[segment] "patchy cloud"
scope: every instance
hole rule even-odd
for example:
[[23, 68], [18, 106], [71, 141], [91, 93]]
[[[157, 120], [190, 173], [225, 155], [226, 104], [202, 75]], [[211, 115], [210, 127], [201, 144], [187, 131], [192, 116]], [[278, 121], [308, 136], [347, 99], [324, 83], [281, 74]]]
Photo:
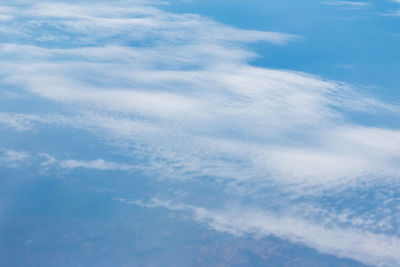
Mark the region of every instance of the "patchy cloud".
[[0, 165], [10, 168], [17, 168], [17, 167], [26, 165], [31, 157], [30, 153], [29, 153], [25, 151], [17, 151], [6, 149], [7, 150], [2, 149], [4, 150], [0, 150]]
[[[257, 236], [273, 235], [295, 242], [301, 242], [322, 252], [378, 265], [394, 265], [399, 263], [398, 229], [387, 221], [397, 221], [392, 203], [398, 203], [398, 197], [387, 189], [398, 190], [400, 149], [400, 130], [372, 127], [349, 119], [348, 114], [400, 116], [400, 107], [395, 103], [388, 103], [361, 93], [356, 86], [288, 70], [277, 70], [252, 66], [249, 62], [257, 56], [246, 45], [251, 42], [265, 41], [277, 45], [288, 45], [299, 40], [298, 36], [286, 33], [253, 31], [234, 28], [194, 14], [174, 14], [163, 11], [151, 2], [123, 2], [92, 4], [48, 3], [40, 2], [22, 4], [16, 9], [7, 9], [8, 17], [0, 27], [0, 35], [13, 41], [0, 44], [0, 84], [12, 85], [17, 94], [28, 94], [31, 98], [59, 107], [55, 111], [31, 114], [20, 112], [0, 114], [0, 123], [19, 131], [29, 131], [39, 124], [73, 127], [90, 132], [122, 150], [124, 155], [142, 159], [140, 168], [156, 177], [201, 181], [205, 176], [227, 183], [223, 190], [233, 198], [257, 199], [257, 203], [265, 209], [301, 210], [303, 214], [294, 211], [290, 214], [249, 212], [248, 205], [237, 206], [235, 211], [219, 212], [207, 207], [203, 209], [188, 205], [171, 206], [158, 202], [154, 204], [176, 210], [192, 210], [195, 220], [205, 222], [218, 231]], [[100, 159], [84, 161], [74, 159], [60, 160], [42, 153], [43, 166], [57, 166], [70, 169], [83, 168], [95, 170], [132, 170], [138, 166]], [[378, 207], [372, 207], [365, 213], [367, 201], [359, 203], [360, 193], [381, 187], [387, 190], [375, 198]], [[29, 155], [8, 152], [9, 164], [24, 161]], [[361, 7], [367, 3], [338, 1], [334, 5]], [[333, 208], [344, 198], [347, 204]], [[329, 223], [320, 223], [326, 217], [331, 218]], [[12, 101], [23, 101], [18, 97]]]
[[7, 128], [11, 128], [17, 131], [25, 131], [32, 130], [32, 121], [37, 121], [39, 117], [32, 115], [20, 114], [4, 113], [0, 113], [0, 124]]

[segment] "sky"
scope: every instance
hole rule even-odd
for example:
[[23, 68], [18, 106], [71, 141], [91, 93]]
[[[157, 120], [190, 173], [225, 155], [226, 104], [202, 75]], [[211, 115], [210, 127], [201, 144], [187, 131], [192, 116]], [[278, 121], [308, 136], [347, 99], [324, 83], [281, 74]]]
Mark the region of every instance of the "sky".
[[400, 67], [400, 1], [288, 1], [131, 0], [103, 1], [5, 1], [0, 6], [0, 265], [8, 266], [400, 266], [400, 76], [397, 72]]

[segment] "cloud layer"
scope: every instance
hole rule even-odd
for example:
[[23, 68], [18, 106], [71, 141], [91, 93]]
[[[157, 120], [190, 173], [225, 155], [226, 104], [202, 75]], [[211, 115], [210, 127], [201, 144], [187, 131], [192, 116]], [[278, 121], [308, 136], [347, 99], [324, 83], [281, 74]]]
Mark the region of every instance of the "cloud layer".
[[[239, 217], [249, 205], [235, 205], [235, 209], [222, 214], [188, 205], [174, 207], [160, 204], [174, 210], [191, 209], [196, 220], [207, 223], [216, 230], [258, 236], [274, 235], [295, 242], [301, 242], [322, 252], [358, 260], [369, 264], [393, 266], [400, 263], [396, 208], [399, 199], [386, 191], [377, 201], [379, 207], [366, 206], [365, 202], [356, 202], [361, 192], [384, 185], [394, 190], [398, 188], [400, 149], [400, 130], [363, 125], [349, 119], [349, 114], [400, 116], [400, 106], [364, 95], [357, 87], [304, 73], [255, 67], [248, 63], [257, 56], [247, 48], [246, 43], [264, 41], [277, 45], [289, 45], [302, 39], [292, 34], [237, 29], [194, 14], [174, 14], [163, 11], [153, 2], [135, 1], [108, 3], [67, 3], [38, 1], [0, 7], [0, 36], [9, 42], [0, 43], [0, 85], [16, 93], [10, 101], [16, 104], [30, 99], [59, 107], [55, 110], [25, 114], [17, 108], [12, 112], [0, 113], [0, 124], [17, 131], [28, 131], [40, 125], [60, 125], [89, 131], [122, 150], [127, 156], [144, 159], [141, 168], [154, 176], [175, 180], [201, 180], [206, 177], [227, 183], [225, 190], [234, 198], [258, 200], [257, 208], [272, 209], [272, 202], [280, 209], [287, 209], [286, 214], [268, 215], [254, 211]], [[81, 161], [71, 159], [60, 162], [60, 167], [127, 171], [137, 167], [102, 159]], [[332, 192], [344, 200], [348, 190], [357, 191], [348, 200], [354, 204], [338, 206]], [[13, 163], [23, 158], [6, 152]], [[277, 193], [273, 200], [266, 198], [272, 188]], [[320, 222], [326, 216], [332, 219], [328, 222]], [[351, 2], [358, 7], [362, 2]], [[52, 163], [50, 155], [45, 162]]]

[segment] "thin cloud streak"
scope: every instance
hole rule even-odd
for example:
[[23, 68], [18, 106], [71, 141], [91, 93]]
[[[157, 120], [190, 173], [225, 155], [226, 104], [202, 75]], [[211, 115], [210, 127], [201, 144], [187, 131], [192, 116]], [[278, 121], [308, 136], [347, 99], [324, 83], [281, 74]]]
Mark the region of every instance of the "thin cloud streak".
[[372, 264], [378, 266], [397, 266], [400, 261], [400, 239], [396, 236], [377, 234], [366, 232], [356, 228], [343, 228], [329, 227], [284, 214], [275, 214], [247, 207], [241, 207], [229, 208], [223, 211], [214, 211], [199, 207], [155, 199], [148, 203], [144, 203], [141, 201], [132, 201], [121, 199], [121, 202], [146, 208], [165, 208], [175, 212], [189, 212], [194, 220], [207, 225], [211, 228], [217, 231], [230, 233], [236, 236], [250, 235], [257, 238], [261, 238], [272, 235], [296, 243], [301, 243], [317, 249], [319, 252], [331, 254], [341, 257], [350, 258], [369, 265]]
[[95, 160], [91, 161], [83, 161], [73, 160], [69, 159], [71, 160], [64, 160], [59, 163], [59, 165], [63, 168], [72, 169], [81, 168], [98, 170], [113, 171], [128, 171], [130, 170], [137, 169], [137, 167], [132, 165], [117, 163], [113, 162], [105, 161], [102, 159]]
[[348, 8], [357, 9], [367, 7], [372, 5], [371, 3], [367, 2], [348, 1], [325, 1], [327, 2], [323, 2], [323, 4], [333, 6]]
[[36, 163], [37, 163], [47, 171], [53, 169], [67, 169], [71, 170], [80, 169], [84, 169], [104, 171], [131, 171], [144, 169], [141, 166], [129, 164], [113, 162], [114, 161], [107, 161], [103, 159], [87, 160], [68, 159], [60, 160], [51, 155], [47, 153], [42, 153], [34, 154], [24, 151], [17, 151], [9, 149], [2, 149], [0, 155], [0, 164], [5, 167], [12, 168], [25, 168]]

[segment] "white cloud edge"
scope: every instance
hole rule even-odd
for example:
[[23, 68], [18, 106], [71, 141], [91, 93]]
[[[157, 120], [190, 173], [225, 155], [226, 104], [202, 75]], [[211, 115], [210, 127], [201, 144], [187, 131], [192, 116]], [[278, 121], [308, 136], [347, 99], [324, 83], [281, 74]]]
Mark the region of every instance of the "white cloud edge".
[[251, 235], [256, 238], [264, 238], [272, 235], [291, 242], [304, 244], [319, 251], [320, 253], [329, 254], [342, 258], [348, 258], [369, 265], [397, 267], [400, 263], [400, 239], [396, 236], [381, 234], [377, 234], [353, 228], [336, 228], [328, 227], [288, 215], [279, 215], [259, 210], [255, 210], [250, 207], [237, 207], [214, 211], [203, 208], [185, 204], [175, 203], [154, 198], [150, 202], [146, 203], [139, 201], [131, 201], [124, 199], [119, 199], [121, 202], [146, 208], [165, 208], [175, 212], [191, 212], [193, 220], [208, 226], [216, 231], [229, 233], [235, 236]]
[[[221, 41], [230, 41], [234, 40], [244, 42], [265, 41], [281, 45], [297, 40], [299, 36], [285, 33], [248, 30], [239, 30], [216, 22], [208, 18], [203, 18], [193, 14], [174, 14], [162, 11], [154, 6], [158, 3], [152, 1], [136, 2], [131, 3], [115, 2], [112, 6], [102, 3], [98, 3], [94, 4], [89, 2], [77, 4], [57, 2], [53, 3], [47, 2], [26, 3], [19, 6], [18, 9], [7, 9], [7, 16], [6, 20], [11, 20], [20, 17], [26, 17], [32, 20], [36, 18], [52, 18], [60, 20], [65, 19], [64, 23], [73, 30], [78, 30], [90, 34], [96, 34], [101, 38], [110, 35], [114, 35], [116, 31], [125, 31], [128, 26], [143, 27], [150, 32], [157, 33], [154, 29], [157, 23], [165, 25], [165, 33], [173, 37], [175, 33], [173, 28], [168, 29], [172, 23], [178, 23], [175, 27], [187, 28], [188, 26], [196, 28], [200, 22], [212, 29], [206, 32], [203, 27], [192, 30], [196, 32], [200, 39], [207, 38], [206, 35], [213, 35], [214, 38]], [[15, 28], [11, 31], [15, 35], [27, 35], [21, 31], [28, 30]], [[140, 31], [138, 35], [127, 33], [132, 38], [140, 38]], [[95, 32], [97, 27], [103, 27], [102, 32]], [[3, 28], [4, 33], [10, 32]], [[134, 33], [139, 31], [134, 29]], [[72, 18], [77, 20], [68, 20]], [[90, 39], [82, 39], [86, 41]]]

